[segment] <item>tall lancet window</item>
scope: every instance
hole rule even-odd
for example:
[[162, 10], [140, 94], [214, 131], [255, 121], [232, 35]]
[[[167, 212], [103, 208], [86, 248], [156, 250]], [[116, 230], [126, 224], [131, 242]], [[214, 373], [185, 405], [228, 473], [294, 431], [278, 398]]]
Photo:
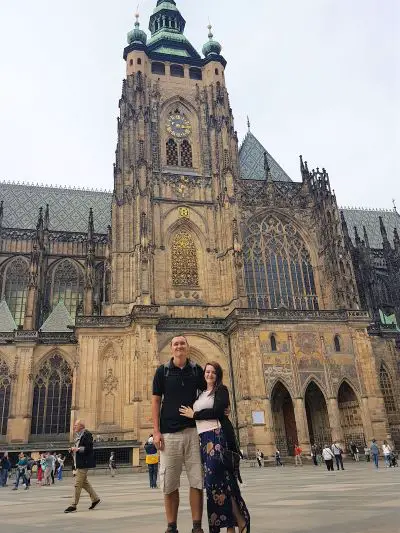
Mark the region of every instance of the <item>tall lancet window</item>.
[[4, 297], [17, 325], [23, 325], [24, 320], [26, 301], [28, 289], [29, 277], [29, 264], [23, 257], [17, 257], [7, 264], [4, 273], [4, 280], [2, 294], [0, 300]]
[[261, 308], [272, 309], [282, 307], [304, 310], [311, 309], [318, 309], [318, 301], [312, 265], [309, 252], [299, 232], [290, 222], [286, 222], [273, 215], [269, 215], [262, 219], [252, 223], [248, 229], [244, 241], [245, 276], [249, 303], [252, 308]]
[[169, 166], [179, 166], [178, 153], [178, 148], [177, 143], [173, 139], [169, 139], [166, 144], [167, 164]]
[[193, 161], [192, 148], [190, 143], [187, 140], [183, 140], [180, 147], [181, 157], [181, 165], [182, 167], [191, 168], [193, 167]]
[[187, 230], [183, 229], [177, 232], [173, 239], [171, 248], [172, 278], [173, 287], [188, 288], [196, 288], [199, 284], [199, 274], [197, 252], [196, 246], [192, 236]]
[[58, 263], [53, 273], [52, 288], [51, 308], [53, 308], [61, 301], [63, 302], [72, 317], [74, 318], [76, 314], [78, 305], [82, 302], [84, 290], [84, 277], [83, 270], [74, 262], [68, 259], [65, 259]]

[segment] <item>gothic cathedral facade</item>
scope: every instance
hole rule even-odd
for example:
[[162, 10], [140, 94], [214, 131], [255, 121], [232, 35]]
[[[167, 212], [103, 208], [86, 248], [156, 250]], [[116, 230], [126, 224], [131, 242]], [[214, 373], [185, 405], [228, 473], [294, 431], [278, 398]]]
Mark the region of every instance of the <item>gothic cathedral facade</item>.
[[[43, 188], [39, 193], [44, 204], [36, 222], [14, 222], [6, 202], [16, 193], [27, 194], [21, 185], [2, 184], [0, 227], [0, 442], [33, 447], [45, 439], [62, 443], [72, 439], [72, 422], [81, 417], [100, 441], [110, 440], [138, 447], [152, 430], [151, 411], [152, 378], [157, 367], [170, 358], [170, 341], [174, 335], [186, 334], [193, 359], [202, 365], [213, 359], [222, 365], [231, 393], [232, 415], [241, 445], [250, 455], [259, 447], [269, 456], [277, 446], [289, 456], [297, 442], [307, 451], [312, 443], [339, 441], [345, 446], [352, 440], [362, 446], [372, 438], [393, 440], [400, 447], [400, 358], [397, 322], [400, 309], [400, 244], [397, 231], [400, 218], [396, 212], [386, 216], [394, 231], [381, 247], [353, 234], [345, 214], [340, 212], [326, 170], [311, 171], [301, 159], [301, 180], [294, 183], [249, 131], [240, 150], [225, 80], [226, 61], [211, 32], [200, 56], [184, 35], [185, 21], [173, 0], [159, 1], [150, 20], [151, 40], [136, 22], [125, 49], [126, 73], [120, 100], [113, 194]], [[373, 276], [394, 280], [390, 306], [384, 317], [393, 316], [388, 328], [378, 318], [388, 306], [374, 304], [366, 278], [373, 260], [385, 245], [391, 267]], [[33, 205], [38, 192], [32, 191]], [[381, 230], [387, 232], [381, 217]]]

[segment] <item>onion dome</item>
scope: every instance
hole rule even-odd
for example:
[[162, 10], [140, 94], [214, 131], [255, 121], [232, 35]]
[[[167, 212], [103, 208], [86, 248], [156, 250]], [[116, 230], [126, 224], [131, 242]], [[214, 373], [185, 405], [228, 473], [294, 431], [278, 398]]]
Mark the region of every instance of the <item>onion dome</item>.
[[213, 55], [220, 55], [222, 48], [221, 44], [213, 39], [212, 27], [210, 23], [208, 26], [209, 31], [208, 38], [209, 36], [209, 41], [204, 45], [202, 51], [204, 56], [207, 57]]
[[129, 32], [127, 37], [128, 43], [129, 45], [135, 43], [141, 43], [146, 46], [147, 40], [147, 35], [144, 31], [140, 29], [139, 17], [139, 13], [136, 13], [135, 16], [136, 17], [135, 28]]

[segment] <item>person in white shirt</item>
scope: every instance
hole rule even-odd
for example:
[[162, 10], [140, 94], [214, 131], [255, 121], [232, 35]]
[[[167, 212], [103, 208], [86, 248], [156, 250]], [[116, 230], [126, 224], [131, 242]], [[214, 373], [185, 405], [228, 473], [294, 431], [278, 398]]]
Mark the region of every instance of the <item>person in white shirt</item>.
[[322, 451], [322, 456], [325, 462], [328, 471], [334, 471], [333, 460], [335, 457], [335, 455], [329, 446], [326, 444]]
[[386, 440], [384, 440], [382, 447], [382, 451], [384, 456], [385, 464], [386, 468], [392, 467], [391, 466], [391, 458], [392, 450], [390, 446]]

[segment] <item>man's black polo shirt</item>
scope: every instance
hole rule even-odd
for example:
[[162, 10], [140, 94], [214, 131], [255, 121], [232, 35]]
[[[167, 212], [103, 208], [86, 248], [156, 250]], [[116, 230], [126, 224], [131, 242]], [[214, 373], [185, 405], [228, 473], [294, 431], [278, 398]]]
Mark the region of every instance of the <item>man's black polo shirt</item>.
[[204, 377], [203, 369], [198, 365], [193, 363], [188, 359], [186, 365], [181, 369], [173, 364], [173, 357], [168, 364], [160, 366], [156, 371], [153, 382], [153, 395], [162, 396], [162, 405], [160, 415], [160, 429], [161, 433], [175, 433], [190, 427], [195, 427], [195, 420], [180, 416], [179, 409], [182, 405], [192, 407], [197, 398], [198, 392], [206, 389], [206, 383]]

